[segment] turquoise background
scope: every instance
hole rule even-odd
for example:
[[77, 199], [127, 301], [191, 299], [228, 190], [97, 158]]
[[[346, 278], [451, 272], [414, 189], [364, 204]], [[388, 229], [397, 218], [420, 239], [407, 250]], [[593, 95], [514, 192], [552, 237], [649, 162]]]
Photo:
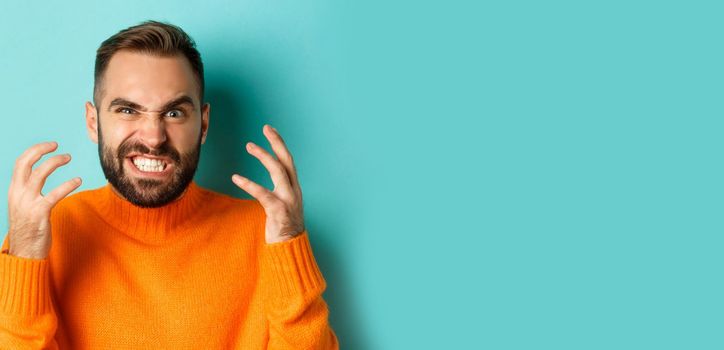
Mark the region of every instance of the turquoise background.
[[[304, 195], [307, 225], [318, 262], [329, 284], [324, 296], [330, 307], [330, 321], [345, 349], [724, 349], [724, 315], [722, 282], [722, 95], [723, 91], [722, 6], [715, 1], [514, 1], [500, 2], [336, 1], [137, 1], [1, 2], [0, 9], [0, 99], [5, 130], [0, 149], [0, 193], [5, 199], [15, 158], [33, 143], [55, 139], [75, 159], [50, 177], [46, 190], [76, 175], [84, 179], [82, 190], [104, 185], [96, 148], [85, 131], [83, 104], [91, 99], [95, 50], [111, 34], [149, 18], [179, 24], [196, 40], [206, 66], [211, 125], [196, 179], [201, 185], [240, 197], [250, 198], [228, 180], [234, 171], [272, 188], [264, 167], [242, 147], [249, 140], [269, 148], [260, 130], [266, 122], [278, 128], [294, 155]], [[0, 221], [6, 223], [7, 201], [3, 200]]]

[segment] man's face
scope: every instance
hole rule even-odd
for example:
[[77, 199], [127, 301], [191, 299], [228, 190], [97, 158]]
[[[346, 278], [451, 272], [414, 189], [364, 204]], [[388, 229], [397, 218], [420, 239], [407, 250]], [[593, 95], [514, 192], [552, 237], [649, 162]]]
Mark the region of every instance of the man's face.
[[190, 65], [183, 56], [161, 57], [127, 51], [118, 51], [110, 60], [102, 82], [103, 89], [98, 107], [86, 102], [86, 121], [90, 138], [97, 143], [103, 172], [115, 191], [134, 204], [143, 207], [158, 207], [173, 201], [183, 193], [193, 178], [198, 164], [201, 144], [205, 142], [210, 105], [206, 104], [202, 108], [200, 104], [198, 85]]

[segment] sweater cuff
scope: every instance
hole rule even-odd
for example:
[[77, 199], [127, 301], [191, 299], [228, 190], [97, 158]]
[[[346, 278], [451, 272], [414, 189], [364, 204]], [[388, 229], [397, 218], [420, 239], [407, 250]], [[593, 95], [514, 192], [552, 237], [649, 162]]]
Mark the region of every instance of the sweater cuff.
[[0, 310], [6, 314], [34, 316], [43, 314], [52, 311], [52, 304], [50, 296], [49, 275], [49, 258], [37, 259], [27, 258], [10, 255], [7, 249], [3, 249], [0, 253], [0, 295]]
[[306, 230], [293, 238], [286, 241], [273, 243], [266, 243], [262, 249], [261, 260], [261, 268], [262, 280], [273, 299], [282, 300], [292, 297], [307, 297], [322, 293], [326, 287], [326, 283], [317, 264], [313, 255], [307, 231]]

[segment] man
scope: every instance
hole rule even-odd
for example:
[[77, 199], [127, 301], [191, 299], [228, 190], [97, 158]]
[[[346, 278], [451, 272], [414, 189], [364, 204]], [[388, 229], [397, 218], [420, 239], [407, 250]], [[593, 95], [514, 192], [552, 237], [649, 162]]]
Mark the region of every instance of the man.
[[204, 102], [203, 63], [192, 39], [177, 26], [149, 20], [120, 32], [103, 42], [97, 52], [93, 104], [86, 102], [86, 125], [90, 139], [97, 144], [102, 168], [108, 182], [105, 186], [68, 195], [82, 184], [79, 177], [68, 181], [43, 196], [41, 192], [46, 179], [54, 170], [70, 161], [70, 155], [54, 155], [32, 169], [42, 156], [58, 149], [55, 141], [33, 145], [16, 160], [9, 192], [9, 228], [0, 257], [0, 349], [339, 349], [338, 341], [328, 322], [328, 308], [321, 296], [327, 286], [313, 256], [303, 217], [302, 195], [292, 157], [278, 131], [266, 124], [263, 130], [276, 156], [249, 142], [246, 149], [268, 169], [274, 184], [273, 192], [235, 173], [230, 180], [256, 199], [238, 199], [202, 188], [192, 180], [199, 160], [200, 149], [208, 133], [210, 105]]

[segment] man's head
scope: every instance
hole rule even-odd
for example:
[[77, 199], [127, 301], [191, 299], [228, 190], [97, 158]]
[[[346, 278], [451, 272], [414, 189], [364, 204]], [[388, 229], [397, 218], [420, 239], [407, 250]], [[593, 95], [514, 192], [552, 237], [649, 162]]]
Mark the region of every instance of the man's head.
[[205, 141], [208, 128], [210, 105], [202, 102], [204, 97], [204, 80], [202, 60], [193, 40], [182, 30], [174, 25], [153, 21], [148, 21], [123, 30], [103, 42], [97, 52], [95, 67], [94, 105], [86, 101], [86, 124], [90, 139], [97, 144], [103, 172], [115, 191], [134, 204], [144, 207], [159, 207], [177, 199], [185, 190], [193, 178], [198, 164], [201, 146]]

